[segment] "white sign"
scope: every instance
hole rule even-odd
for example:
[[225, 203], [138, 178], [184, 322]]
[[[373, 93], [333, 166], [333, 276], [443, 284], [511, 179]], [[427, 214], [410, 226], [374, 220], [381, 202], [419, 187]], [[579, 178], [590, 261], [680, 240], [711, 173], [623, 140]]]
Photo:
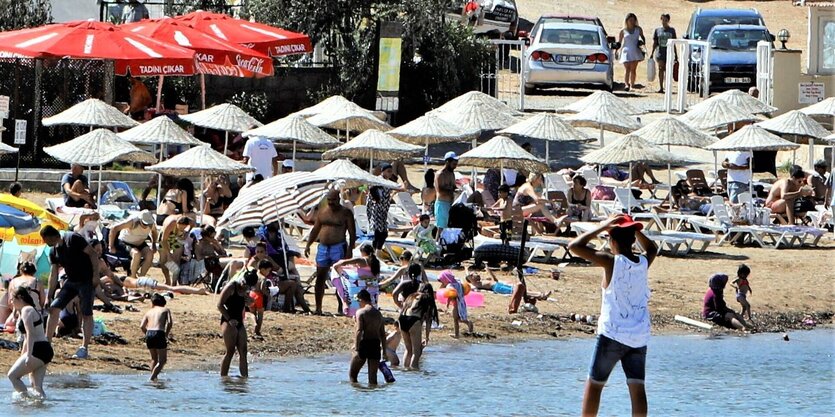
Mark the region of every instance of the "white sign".
[[26, 136], [27, 120], [15, 119], [15, 129], [14, 144], [18, 145], [22, 145], [26, 143]]
[[807, 82], [801, 82], [799, 85], [799, 90], [798, 103], [803, 104], [814, 104], [822, 101], [825, 97], [825, 86], [823, 83]]
[[10, 108], [10, 100], [8, 96], [0, 96], [0, 119], [4, 119], [8, 117], [9, 112]]

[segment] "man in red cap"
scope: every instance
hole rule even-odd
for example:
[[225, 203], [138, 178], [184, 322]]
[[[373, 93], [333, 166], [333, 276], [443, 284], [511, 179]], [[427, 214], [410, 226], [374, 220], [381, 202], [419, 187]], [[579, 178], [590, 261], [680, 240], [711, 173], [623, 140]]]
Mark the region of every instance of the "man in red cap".
[[[650, 334], [648, 269], [654, 260], [657, 252], [657, 246], [641, 232], [643, 225], [627, 215], [620, 214], [602, 222], [598, 228], [582, 235], [571, 241], [568, 247], [571, 252], [603, 268], [605, 273], [601, 283], [602, 295], [601, 313], [598, 322], [598, 337], [584, 393], [582, 416], [596, 416], [603, 387], [616, 364], [620, 361], [625, 373], [631, 400], [633, 417], [647, 415], [647, 401], [644, 385], [647, 344]], [[598, 251], [588, 246], [589, 241], [603, 233], [608, 233], [609, 251]], [[635, 254], [632, 249], [636, 239], [645, 254]]]

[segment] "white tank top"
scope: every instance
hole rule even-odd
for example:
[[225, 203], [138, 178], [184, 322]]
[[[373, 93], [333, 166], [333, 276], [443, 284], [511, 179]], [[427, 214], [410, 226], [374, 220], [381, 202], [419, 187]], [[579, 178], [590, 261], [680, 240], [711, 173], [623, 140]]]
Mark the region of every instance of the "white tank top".
[[646, 346], [650, 335], [650, 318], [648, 308], [650, 293], [648, 285], [648, 263], [646, 257], [641, 255], [637, 263], [633, 262], [624, 255], [615, 255], [612, 276], [608, 287], [602, 290], [602, 300], [600, 317], [598, 321], [598, 333], [625, 345], [635, 348]]
[[124, 243], [136, 246], [140, 245], [150, 236], [151, 230], [150, 226], [146, 227], [139, 222], [138, 219], [133, 219], [134, 225], [120, 231], [119, 239]]

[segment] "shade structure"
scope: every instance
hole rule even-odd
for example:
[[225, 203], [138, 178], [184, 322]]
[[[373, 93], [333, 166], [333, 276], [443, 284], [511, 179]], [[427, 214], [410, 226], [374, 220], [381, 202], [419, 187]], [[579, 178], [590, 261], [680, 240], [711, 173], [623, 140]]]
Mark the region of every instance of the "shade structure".
[[212, 149], [207, 145], [197, 146], [160, 163], [146, 167], [145, 169], [151, 171], [166, 175], [179, 176], [205, 175], [226, 174], [241, 174], [254, 171], [255, 169], [248, 165], [240, 163]]
[[0, 229], [13, 229], [15, 234], [22, 235], [29, 234], [40, 229], [40, 223], [38, 219], [16, 208], [4, 204], [0, 204]]
[[561, 108], [559, 111], [575, 113], [580, 113], [590, 108], [605, 107], [613, 107], [619, 109], [620, 112], [629, 115], [635, 115], [645, 113], [625, 100], [607, 91], [597, 91], [584, 98]]
[[756, 124], [769, 131], [779, 134], [792, 135], [818, 139], [828, 136], [831, 133], [808, 115], [798, 110], [793, 110], [771, 119]]
[[416, 145], [426, 145], [459, 142], [476, 138], [480, 131], [473, 129], [466, 129], [448, 122], [441, 118], [438, 114], [430, 112], [407, 123], [391, 130], [386, 133], [404, 142]]
[[164, 116], [160, 116], [152, 119], [137, 126], [117, 134], [121, 138], [132, 143], [159, 145], [200, 145], [204, 143], [197, 139], [168, 117]]
[[[16, 197], [7, 193], [0, 193], [0, 204], [12, 207], [38, 219], [41, 229], [47, 225], [53, 226], [58, 230], [65, 230], [69, 229], [69, 224], [56, 215], [48, 211], [46, 207], [25, 199]], [[44, 245], [43, 239], [40, 235], [38, 229], [27, 234], [23, 234], [16, 232], [14, 228], [0, 228], [0, 238], [5, 242], [10, 242], [14, 240], [18, 245], [39, 246]]]
[[472, 102], [479, 103], [487, 110], [491, 110], [495, 113], [502, 113], [514, 116], [521, 116], [523, 113], [513, 109], [503, 102], [487, 94], [477, 91], [470, 91], [450, 100], [432, 111], [438, 114], [457, 113], [464, 104]]
[[374, 129], [364, 132], [348, 142], [334, 149], [327, 151], [322, 154], [323, 159], [350, 158], [355, 158], [370, 159], [372, 168], [375, 160], [399, 159], [405, 157], [416, 154], [423, 150], [423, 147], [417, 146], [402, 142], [387, 134]]
[[14, 153], [16, 153], [20, 150], [17, 148], [15, 148], [0, 142], [0, 155], [5, 154]]
[[219, 38], [190, 27], [184, 22], [168, 17], [159, 19], [143, 20], [139, 22], [120, 25], [122, 29], [132, 33], [140, 34], [159, 41], [177, 45], [195, 51], [197, 60], [198, 72], [212, 75], [241, 77], [264, 76], [271, 76], [274, 72], [272, 59], [265, 54]]
[[584, 162], [592, 164], [604, 165], [611, 164], [629, 164], [638, 162], [642, 162], [660, 164], [677, 164], [690, 162], [686, 157], [674, 154], [634, 134], [630, 134], [612, 141], [610, 144], [600, 149], [595, 150], [580, 158]]
[[182, 119], [197, 126], [224, 131], [224, 155], [228, 146], [228, 132], [243, 132], [255, 127], [263, 125], [259, 121], [249, 115], [237, 106], [230, 103], [223, 103], [213, 107], [186, 115], [180, 117]]
[[684, 146], [698, 148], [702, 148], [715, 142], [719, 139], [692, 127], [678, 118], [667, 115], [650, 123], [633, 133], [638, 136], [655, 145], [661, 145]]
[[691, 110], [707, 105], [706, 103], [717, 100], [725, 101], [741, 111], [752, 114], [767, 114], [776, 111], [776, 107], [770, 106], [749, 94], [737, 89], [731, 89], [709, 98], [704, 101], [693, 106]]
[[680, 116], [680, 120], [695, 128], [705, 130], [720, 128], [735, 123], [756, 121], [757, 117], [752, 114], [738, 108], [729, 102], [724, 100], [712, 100], [703, 102], [703, 103], [693, 108], [685, 114]]
[[835, 116], [835, 96], [829, 97], [819, 102], [800, 109], [804, 114], [815, 116]]
[[203, 11], [196, 11], [175, 18], [190, 26], [205, 33], [223, 40], [245, 46], [270, 56], [283, 56], [287, 55], [309, 53], [313, 51], [310, 39], [307, 35], [286, 30], [259, 23], [232, 17], [228, 15]]
[[511, 126], [520, 120], [510, 112], [497, 112], [495, 107], [478, 100], [470, 100], [464, 102], [459, 106], [442, 112], [437, 109], [432, 112], [437, 115], [445, 121], [466, 130], [471, 131], [487, 132], [499, 130]]
[[498, 131], [497, 133], [527, 138], [545, 140], [546, 152], [545, 162], [548, 163], [549, 157], [549, 142], [588, 142], [594, 140], [572, 126], [560, 116], [550, 113], [538, 113], [531, 117], [502, 130]]
[[520, 170], [525, 170], [531, 172], [548, 172], [548, 167], [543, 160], [529, 153], [511, 139], [505, 136], [497, 136], [471, 150], [466, 152], [459, 157], [459, 164], [481, 167], [492, 168], [496, 167]]
[[[255, 215], [242, 222], [240, 217], [244, 212], [251, 213], [253, 209], [257, 209], [263, 205], [267, 205], [266, 210], [276, 212], [275, 218], [283, 217], [291, 213], [298, 208], [306, 208], [313, 201], [318, 201], [328, 179], [312, 173], [300, 171], [274, 176], [242, 191], [239, 195], [228, 207], [218, 221], [219, 225], [230, 225], [234, 223], [234, 227], [239, 227], [243, 223], [251, 223], [243, 225], [256, 225], [266, 223], [266, 219], [270, 217], [269, 213], [259, 212], [262, 216], [260, 222]], [[318, 187], [318, 191], [313, 192], [314, 198], [303, 198], [294, 191], [308, 189], [308, 187]]]
[[324, 112], [327, 110], [336, 108], [349, 102], [349, 100], [340, 95], [335, 95], [327, 98], [316, 104], [293, 113], [295, 115], [299, 115], [307, 118]]
[[635, 117], [631, 116], [614, 106], [603, 106], [601, 107], [590, 107], [578, 113], [566, 117], [567, 121], [576, 127], [590, 127], [599, 129], [599, 141], [601, 146], [605, 145], [603, 133], [604, 130], [624, 134], [637, 130], [642, 126]]
[[114, 60], [116, 74], [125, 75], [129, 73], [134, 76], [165, 75], [194, 75], [196, 68], [194, 51], [180, 46], [158, 41], [139, 34], [129, 32], [109, 23], [92, 21], [74, 21], [0, 33], [0, 52], [5, 51], [16, 56], [86, 59]]
[[42, 149], [48, 154], [63, 162], [85, 166], [101, 166], [116, 161], [126, 161], [146, 163], [152, 163], [156, 161], [155, 157], [151, 154], [138, 148], [132, 144], [122, 139], [115, 133], [106, 129], [96, 129], [69, 141]]
[[115, 127], [128, 128], [137, 126], [139, 123], [135, 121], [114, 107], [98, 99], [91, 98], [76, 104], [58, 114], [42, 119], [43, 126], [70, 125], [77, 125], [107, 127]]
[[333, 104], [323, 108], [321, 112], [309, 118], [308, 122], [321, 128], [328, 128], [346, 131], [347, 132], [364, 132], [371, 129], [382, 131], [386, 131], [391, 130], [391, 126], [381, 120], [372, 112], [359, 106], [353, 102], [347, 101], [336, 100]]
[[835, 134], [833, 134], [828, 136], [822, 139], [825, 141], [832, 144], [835, 144]]
[[769, 151], [792, 150], [799, 148], [800, 145], [781, 138], [756, 125], [748, 125], [711, 145], [707, 146], [706, 149], [720, 151]]
[[386, 188], [395, 189], [401, 187], [396, 183], [370, 174], [348, 160], [344, 159], [338, 159], [331, 162], [327, 165], [316, 170], [312, 173], [331, 180], [344, 181], [346, 187], [357, 187], [365, 185], [372, 186], [381, 186]]
[[301, 143], [313, 148], [326, 148], [335, 146], [341, 144], [338, 140], [315, 126], [311, 124], [300, 115], [291, 115], [257, 128], [242, 133], [244, 137], [258, 136], [267, 138], [275, 142], [288, 142], [293, 144], [293, 160], [295, 160], [296, 148], [296, 142]]

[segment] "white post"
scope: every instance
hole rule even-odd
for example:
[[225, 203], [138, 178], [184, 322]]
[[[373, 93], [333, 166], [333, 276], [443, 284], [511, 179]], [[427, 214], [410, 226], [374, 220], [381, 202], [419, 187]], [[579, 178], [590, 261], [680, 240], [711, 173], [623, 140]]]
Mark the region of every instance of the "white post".
[[204, 177], [206, 175], [201, 173], [200, 186], [200, 209], [199, 213], [195, 216], [195, 218], [199, 224], [202, 224], [202, 218], [204, 211], [205, 197], [203, 192], [204, 182], [205, 182]]
[[[293, 140], [293, 144], [292, 159], [295, 166], [296, 158], [296, 140]], [[294, 168], [293, 171], [295, 170]]]
[[428, 161], [429, 157], [428, 154], [429, 144], [429, 140], [427, 137], [425, 145], [424, 160], [424, 170], [425, 172], [428, 166]]
[[100, 203], [101, 198], [102, 178], [102, 165], [100, 165], [99, 170], [99, 176], [98, 181], [99, 183], [97, 193], [96, 205], [97, 207]]
[[[158, 208], [161, 200], [161, 192], [162, 178], [163, 174], [159, 172], [158, 177], [158, 188], [156, 194], [156, 205]], [[167, 151], [167, 144], [160, 144], [160, 164], [164, 159], [165, 155]]]
[[224, 145], [223, 154], [225, 156], [227, 152], [228, 144], [228, 131], [225, 131]]
[[504, 172], [503, 173], [504, 167], [504, 161], [502, 160], [500, 160], [500, 185], [504, 185], [505, 181]]
[[[545, 157], [545, 163], [548, 164], [549, 164], [549, 141], [547, 140], [545, 140], [545, 146], [546, 150]], [[549, 166], [549, 172], [550, 170], [550, 164]]]
[[599, 133], [599, 141], [601, 149], [603, 146], [604, 148], [604, 131], [602, 123], [598, 125], [600, 126]]
[[373, 151], [371, 151], [370, 161], [369, 168], [369, 174], [370, 172], [373, 176], [373, 166], [374, 158]]
[[525, 88], [526, 78], [527, 60], [524, 58], [526, 53], [526, 46], [523, 40], [518, 42], [521, 42], [520, 53], [520, 60], [521, 64], [520, 73], [520, 100], [519, 107], [520, 111], [525, 111]]
[[808, 151], [808, 165], [810, 170], [814, 170], [815, 154], [815, 149], [814, 151], [815, 143], [814, 138], [810, 137], [809, 136], [808, 143], [809, 148]]
[[631, 206], [632, 184], [631, 186], [632, 178], [632, 170], [633, 164], [631, 161], [629, 164], [629, 177], [627, 185], [627, 191], [628, 189], [627, 198], [627, 212], [631, 217]]

